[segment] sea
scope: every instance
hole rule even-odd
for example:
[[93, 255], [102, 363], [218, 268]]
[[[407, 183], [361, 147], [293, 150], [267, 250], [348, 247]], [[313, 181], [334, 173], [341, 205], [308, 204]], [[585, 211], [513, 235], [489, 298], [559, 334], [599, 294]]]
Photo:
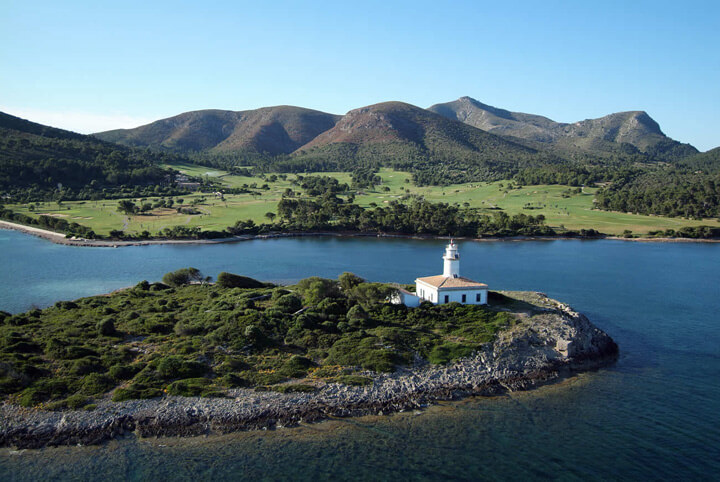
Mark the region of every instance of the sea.
[[[615, 364], [537, 389], [487, 398], [472, 398], [393, 415], [338, 419], [298, 427], [191, 438], [138, 439], [131, 435], [99, 446], [63, 447], [29, 450], [0, 449], [0, 481], [76, 480], [194, 480], [720, 480], [720, 243], [657, 243], [604, 240], [494, 241], [460, 240], [461, 275], [490, 284], [490, 289], [539, 291], [570, 305], [615, 339], [621, 352]], [[278, 283], [291, 283], [308, 276], [336, 277], [347, 270], [371, 281], [411, 283], [416, 277], [441, 273], [443, 248], [447, 241], [361, 237], [309, 237], [270, 239], [207, 245], [161, 245], [114, 248], [87, 248], [58, 245], [19, 232], [0, 230], [0, 309], [12, 313], [131, 286], [142, 280], [159, 281], [165, 272], [192, 265], [209, 277], [227, 271]]]

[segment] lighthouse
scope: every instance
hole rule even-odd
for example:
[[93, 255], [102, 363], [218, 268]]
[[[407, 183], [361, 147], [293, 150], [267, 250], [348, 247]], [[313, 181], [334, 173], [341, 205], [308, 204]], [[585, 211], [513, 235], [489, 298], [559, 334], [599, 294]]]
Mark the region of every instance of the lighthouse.
[[443, 276], [450, 278], [459, 278], [459, 267], [460, 261], [459, 254], [457, 246], [451, 238], [450, 243], [446, 247], [445, 252], [443, 256], [444, 264]]
[[460, 276], [459, 266], [460, 262], [459, 249], [452, 238], [450, 242], [446, 247], [443, 256], [443, 274], [416, 278], [416, 288], [415, 293], [402, 289], [398, 289], [398, 294], [393, 302], [404, 304], [410, 307], [417, 307], [424, 301], [428, 301], [434, 304], [445, 304], [455, 302], [463, 304], [472, 304], [479, 305], [488, 303], [488, 285]]

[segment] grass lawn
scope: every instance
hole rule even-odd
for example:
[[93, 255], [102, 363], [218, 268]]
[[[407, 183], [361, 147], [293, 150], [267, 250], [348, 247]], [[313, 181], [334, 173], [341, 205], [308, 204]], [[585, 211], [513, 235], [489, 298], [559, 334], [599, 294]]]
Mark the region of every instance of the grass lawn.
[[[702, 225], [720, 226], [716, 219], [702, 221], [592, 210], [595, 188], [584, 188], [581, 193], [575, 193], [571, 187], [555, 185], [526, 186], [519, 189], [508, 189], [508, 181], [488, 183], [469, 183], [440, 187], [436, 186], [418, 187], [411, 183], [409, 173], [383, 169], [379, 173], [383, 181], [382, 185], [359, 191], [355, 202], [364, 207], [386, 204], [408, 193], [423, 195], [427, 200], [473, 207], [492, 215], [499, 208], [508, 214], [524, 213], [534, 215], [543, 214], [550, 226], [576, 230], [593, 228], [604, 233], [621, 235], [625, 229], [637, 234], [644, 234], [654, 230]], [[116, 228], [129, 233], [139, 233], [146, 230], [154, 234], [166, 227], [179, 225], [198, 226], [207, 230], [221, 230], [240, 220], [252, 219], [257, 223], [267, 222], [266, 212], [277, 212], [277, 204], [286, 188], [301, 190], [290, 182], [297, 176], [289, 174], [272, 182], [262, 178], [235, 176], [223, 170], [188, 164], [171, 166], [191, 176], [212, 178], [228, 188], [239, 188], [255, 184], [258, 188], [267, 183], [269, 190], [257, 190], [262, 194], [226, 194], [222, 200], [211, 194], [198, 193], [173, 197], [176, 205], [190, 205], [194, 200], [205, 199], [194, 206], [202, 214], [190, 215], [177, 213], [175, 209], [158, 208], [145, 215], [126, 216], [117, 211], [118, 200], [84, 201], [65, 202], [60, 206], [55, 203], [37, 203], [34, 212], [26, 205], [7, 206], [14, 211], [36, 216], [42, 214], [60, 216], [90, 227], [98, 233], [105, 234]], [[337, 178], [340, 182], [350, 184], [350, 173], [329, 172], [321, 174]], [[159, 198], [147, 198], [142, 202], [152, 202]]]

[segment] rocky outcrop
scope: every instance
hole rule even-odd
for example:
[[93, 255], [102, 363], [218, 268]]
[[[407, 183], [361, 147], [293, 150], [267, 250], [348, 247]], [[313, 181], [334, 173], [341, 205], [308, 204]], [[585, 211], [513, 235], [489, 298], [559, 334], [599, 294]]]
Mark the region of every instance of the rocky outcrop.
[[390, 413], [423, 407], [440, 400], [450, 400], [475, 395], [496, 395], [507, 391], [524, 390], [611, 362], [617, 357], [618, 347], [608, 335], [596, 327], [583, 315], [562, 304], [538, 294], [526, 294], [524, 305], [512, 310], [518, 315], [516, 323], [472, 356], [445, 366], [422, 364], [400, 369], [390, 374], [367, 374], [374, 378], [372, 385], [361, 387], [347, 386], [334, 383], [319, 384], [315, 392], [286, 394], [240, 389], [229, 391], [228, 398], [199, 398], [171, 397], [115, 403], [108, 400], [101, 401], [95, 410], [55, 412], [27, 409], [7, 404], [0, 407], [0, 446], [15, 446], [21, 448], [37, 448], [50, 445], [96, 444], [131, 432], [141, 437], [160, 436], [188, 436], [288, 426], [317, 421], [328, 418]]

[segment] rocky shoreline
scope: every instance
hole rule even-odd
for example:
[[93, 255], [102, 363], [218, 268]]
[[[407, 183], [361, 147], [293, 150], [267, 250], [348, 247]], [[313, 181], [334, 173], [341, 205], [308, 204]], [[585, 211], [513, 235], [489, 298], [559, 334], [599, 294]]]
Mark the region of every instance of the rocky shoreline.
[[332, 417], [344, 417], [391, 413], [424, 407], [437, 401], [458, 399], [473, 395], [490, 396], [518, 390], [525, 390], [570, 376], [575, 373], [595, 369], [613, 362], [619, 351], [614, 341], [585, 317], [564, 304], [533, 293], [532, 310], [518, 312], [518, 322], [474, 355], [445, 366], [422, 363], [387, 374], [366, 374], [373, 377], [373, 384], [360, 387], [318, 382], [316, 391], [309, 393], [285, 393], [237, 389], [227, 391], [228, 398], [165, 397], [148, 400], [136, 400], [116, 403], [104, 398], [93, 411], [48, 411], [24, 408], [6, 403], [0, 407], [0, 445], [21, 448], [38, 448], [57, 445], [98, 444], [116, 437], [133, 434], [140, 437], [165, 436], [193, 436], [290, 426], [318, 421]]

